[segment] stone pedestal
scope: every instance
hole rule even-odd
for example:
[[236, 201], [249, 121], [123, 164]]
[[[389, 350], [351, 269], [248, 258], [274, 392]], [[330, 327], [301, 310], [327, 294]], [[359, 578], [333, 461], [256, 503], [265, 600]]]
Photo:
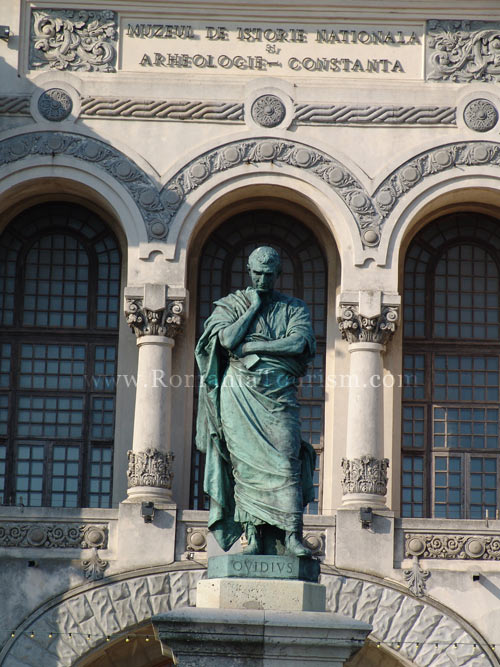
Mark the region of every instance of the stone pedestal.
[[153, 617], [156, 637], [161, 642], [163, 654], [167, 656], [174, 654], [180, 667], [296, 667], [301, 664], [310, 667], [342, 666], [362, 646], [371, 629], [367, 624], [332, 613], [318, 612], [288, 612], [253, 610], [183, 608]]
[[320, 571], [319, 562], [314, 559], [282, 556], [249, 556], [239, 554], [209, 558], [207, 578], [198, 583], [196, 608], [183, 608], [153, 617], [153, 624], [164, 655], [176, 658], [180, 667], [290, 667], [302, 664], [312, 667], [343, 664], [362, 647], [371, 628], [368, 624], [325, 611], [326, 587], [317, 583]]

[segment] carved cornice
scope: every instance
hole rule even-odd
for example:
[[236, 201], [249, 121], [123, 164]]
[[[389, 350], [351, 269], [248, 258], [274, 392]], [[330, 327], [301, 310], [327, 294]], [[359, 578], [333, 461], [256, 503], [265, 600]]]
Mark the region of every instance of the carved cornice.
[[336, 105], [300, 104], [296, 106], [295, 121], [302, 125], [362, 125], [366, 124], [373, 125], [409, 126], [456, 125], [456, 107], [420, 106], [397, 106], [388, 104], [378, 105], [354, 105], [350, 104]]
[[164, 336], [175, 339], [177, 335], [182, 329], [182, 318], [184, 310], [184, 304], [182, 300], [173, 300], [167, 301], [166, 306], [159, 309], [150, 309], [144, 306], [144, 301], [140, 298], [136, 298], [125, 296], [125, 315], [127, 322], [137, 336], [140, 337], [146, 335], [157, 335]]
[[52, 522], [2, 522], [0, 524], [0, 547], [10, 547], [58, 549], [75, 548], [79, 549], [96, 548], [107, 548], [108, 528], [107, 524], [100, 524]]
[[371, 342], [383, 344], [387, 344], [396, 331], [399, 315], [399, 308], [396, 306], [386, 306], [382, 308], [382, 312], [378, 316], [367, 317], [361, 314], [357, 305], [349, 304], [340, 304], [341, 313], [338, 319], [339, 328], [343, 338], [350, 343], [363, 342]]
[[405, 557], [418, 557], [426, 559], [492, 560], [500, 561], [500, 535], [456, 533], [451, 534], [420, 532], [413, 531], [404, 533], [405, 545]]
[[172, 467], [174, 456], [172, 452], [162, 452], [153, 448], [148, 448], [147, 450], [135, 452], [131, 450], [128, 451], [128, 466], [127, 475], [129, 488], [137, 486], [144, 486], [171, 489], [173, 476]]
[[341, 463], [343, 472], [342, 487], [344, 494], [372, 494], [385, 496], [387, 491], [387, 484], [388, 480], [387, 471], [389, 467], [389, 461], [387, 458], [380, 460], [373, 457], [363, 456], [358, 459], [351, 459], [343, 458]]
[[96, 10], [36, 9], [32, 14], [30, 65], [32, 69], [51, 69], [73, 71], [115, 72], [117, 48], [117, 14], [109, 10]]
[[500, 38], [500, 22], [496, 21], [438, 20], [428, 20], [427, 24], [426, 53], [426, 78], [430, 80], [461, 82], [481, 81], [486, 82], [500, 82], [500, 67], [498, 46]]

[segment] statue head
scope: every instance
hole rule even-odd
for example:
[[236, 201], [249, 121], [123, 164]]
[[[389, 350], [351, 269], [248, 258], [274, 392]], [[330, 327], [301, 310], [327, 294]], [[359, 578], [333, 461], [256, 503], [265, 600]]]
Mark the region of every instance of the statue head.
[[274, 248], [267, 246], [259, 247], [250, 254], [247, 267], [251, 278], [253, 287], [260, 292], [267, 292], [273, 289], [274, 284], [281, 271], [281, 261], [278, 253]]

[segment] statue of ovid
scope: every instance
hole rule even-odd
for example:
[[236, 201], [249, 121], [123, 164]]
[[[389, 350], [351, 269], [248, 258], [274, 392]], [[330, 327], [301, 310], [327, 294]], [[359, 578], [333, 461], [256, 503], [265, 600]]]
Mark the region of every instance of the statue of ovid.
[[204, 489], [210, 498], [209, 526], [223, 550], [228, 550], [244, 531], [247, 539], [245, 554], [279, 553], [298, 556], [310, 556], [311, 552], [302, 543], [303, 509], [313, 498], [313, 475], [315, 456], [312, 446], [301, 439], [297, 393], [298, 382], [315, 352], [315, 339], [307, 306], [302, 300], [277, 293], [273, 288], [282, 267], [277, 251], [270, 247], [259, 247], [249, 256], [248, 265], [252, 286], [232, 293], [214, 303], [215, 308], [205, 323], [204, 331], [196, 347], [196, 357], [201, 376], [196, 440], [197, 448], [206, 454]]

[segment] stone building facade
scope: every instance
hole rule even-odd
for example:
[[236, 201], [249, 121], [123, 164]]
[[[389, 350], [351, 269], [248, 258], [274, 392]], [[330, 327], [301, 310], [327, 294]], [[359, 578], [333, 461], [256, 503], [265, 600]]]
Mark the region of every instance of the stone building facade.
[[193, 350], [212, 300], [245, 284], [245, 256], [260, 243], [276, 246], [284, 261], [279, 290], [302, 297], [310, 306], [319, 353], [301, 387], [303, 430], [317, 451], [316, 500], [306, 509], [304, 539], [321, 561], [329, 609], [370, 623], [374, 631], [350, 665], [500, 666], [499, 384], [500, 160], [500, 8], [496, 0], [343, 3], [219, 0], [181, 2], [117, 0], [15, 0], [0, 3], [0, 554], [0, 664], [6, 667], [117, 666], [149, 667], [170, 664], [153, 638], [152, 615], [194, 602], [195, 587], [217, 547], [207, 532], [202, 459], [192, 446], [197, 387]]

